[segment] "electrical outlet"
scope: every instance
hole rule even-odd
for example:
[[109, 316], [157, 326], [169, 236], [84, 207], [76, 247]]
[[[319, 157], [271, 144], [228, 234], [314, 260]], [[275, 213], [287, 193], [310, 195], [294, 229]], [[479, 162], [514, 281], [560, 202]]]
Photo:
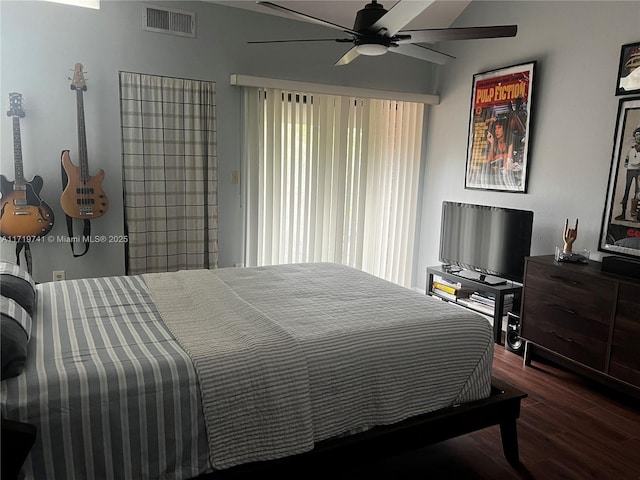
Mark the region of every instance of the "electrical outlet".
[[65, 271], [63, 270], [61, 271], [53, 271], [53, 281], [60, 281], [65, 280]]
[[236, 170], [233, 170], [231, 176], [231, 183], [235, 185], [239, 184], [240, 173]]

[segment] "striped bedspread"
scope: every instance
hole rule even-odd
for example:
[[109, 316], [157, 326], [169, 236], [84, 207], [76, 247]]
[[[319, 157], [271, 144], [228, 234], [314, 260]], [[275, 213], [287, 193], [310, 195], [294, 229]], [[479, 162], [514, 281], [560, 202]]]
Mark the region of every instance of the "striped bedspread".
[[419, 414], [486, 397], [490, 394], [491, 371], [493, 352], [492, 330], [487, 320], [471, 312], [342, 265], [324, 263], [288, 265], [240, 269], [221, 269], [212, 272], [249, 304], [258, 305], [263, 314], [278, 324], [296, 339], [307, 360], [315, 442], [373, 426], [394, 423]]
[[31, 338], [25, 370], [21, 375], [1, 382], [0, 397], [2, 418], [31, 422], [38, 427], [36, 442], [25, 464], [26, 479], [46, 480], [113, 479], [185, 479], [195, 477], [209, 468], [207, 439], [204, 428], [196, 373], [188, 356], [179, 346], [162, 322], [146, 286], [140, 277], [116, 277], [37, 284], [37, 307], [34, 313]]
[[[24, 468], [27, 478], [188, 479], [210, 470], [257, 459], [275, 458], [308, 449], [317, 441], [489, 396], [493, 347], [491, 326], [482, 317], [347, 267], [331, 264], [308, 264], [168, 273], [157, 276], [119, 277], [38, 284], [38, 299], [25, 373], [2, 382], [0, 393], [2, 417], [35, 423], [39, 436]], [[251, 413], [274, 415], [264, 419], [264, 428], [256, 428], [246, 410], [256, 398], [259, 403]], [[245, 354], [258, 349], [261, 356], [258, 361]], [[272, 343], [284, 345], [286, 351], [271, 350]], [[296, 391], [295, 399], [286, 395], [286, 391]], [[279, 436], [286, 429], [290, 440]]]

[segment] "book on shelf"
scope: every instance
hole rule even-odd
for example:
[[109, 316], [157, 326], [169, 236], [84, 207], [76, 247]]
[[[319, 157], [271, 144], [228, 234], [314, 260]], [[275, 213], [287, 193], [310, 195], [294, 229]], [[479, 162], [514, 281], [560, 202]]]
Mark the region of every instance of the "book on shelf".
[[473, 292], [473, 288], [465, 287], [460, 283], [451, 281], [437, 275], [433, 275], [432, 287], [449, 293], [458, 296], [467, 296]]
[[[468, 307], [479, 311], [487, 314], [493, 316], [495, 311], [495, 305], [491, 305], [477, 301], [470, 297], [468, 298], [459, 298], [458, 302]], [[505, 315], [510, 312], [512, 307], [512, 303], [510, 304], [505, 303], [502, 310], [502, 314]]]
[[444, 298], [453, 302], [457, 302], [459, 299], [468, 297], [468, 293], [462, 292], [457, 290], [456, 293], [450, 293], [450, 291], [440, 288], [436, 285], [432, 285], [431, 289], [431, 293], [437, 296]]
[[457, 301], [461, 304], [479, 312], [484, 313], [490, 316], [494, 316], [494, 308], [488, 305], [478, 302], [474, 301], [469, 298], [462, 298]]
[[440, 282], [436, 281], [433, 281], [433, 288], [447, 292], [453, 295], [457, 295], [457, 289], [454, 287], [450, 285], [444, 284]]
[[448, 292], [444, 290], [439, 289], [434, 286], [431, 291], [434, 294], [443, 298], [454, 302], [457, 301], [458, 297], [454, 294]]
[[[468, 297], [474, 301], [493, 307], [495, 306], [495, 296], [481, 292], [475, 291]], [[508, 294], [504, 296], [503, 305], [509, 307], [513, 305], [514, 298], [514, 294]]]
[[448, 279], [436, 274], [434, 274], [432, 278], [433, 282], [438, 282], [438, 283], [450, 286], [454, 288], [462, 288], [462, 284], [459, 282]]

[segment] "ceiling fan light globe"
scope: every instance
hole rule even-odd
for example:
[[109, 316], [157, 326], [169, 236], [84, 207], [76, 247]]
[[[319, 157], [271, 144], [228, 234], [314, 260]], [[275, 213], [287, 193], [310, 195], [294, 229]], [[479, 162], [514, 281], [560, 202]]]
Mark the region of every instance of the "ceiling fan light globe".
[[389, 48], [387, 46], [379, 44], [363, 44], [357, 46], [356, 49], [359, 54], [369, 56], [377, 56], [385, 54]]

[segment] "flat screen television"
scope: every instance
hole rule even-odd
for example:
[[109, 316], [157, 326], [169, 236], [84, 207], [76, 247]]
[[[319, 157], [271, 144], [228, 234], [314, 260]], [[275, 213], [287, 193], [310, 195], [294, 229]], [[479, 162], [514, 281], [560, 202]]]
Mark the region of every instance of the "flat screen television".
[[489, 284], [500, 284], [510, 280], [522, 283], [524, 270], [524, 258], [530, 254], [533, 218], [533, 211], [522, 210], [491, 206], [443, 201], [442, 214], [439, 259], [442, 263], [451, 267], [450, 271], [460, 276]]

